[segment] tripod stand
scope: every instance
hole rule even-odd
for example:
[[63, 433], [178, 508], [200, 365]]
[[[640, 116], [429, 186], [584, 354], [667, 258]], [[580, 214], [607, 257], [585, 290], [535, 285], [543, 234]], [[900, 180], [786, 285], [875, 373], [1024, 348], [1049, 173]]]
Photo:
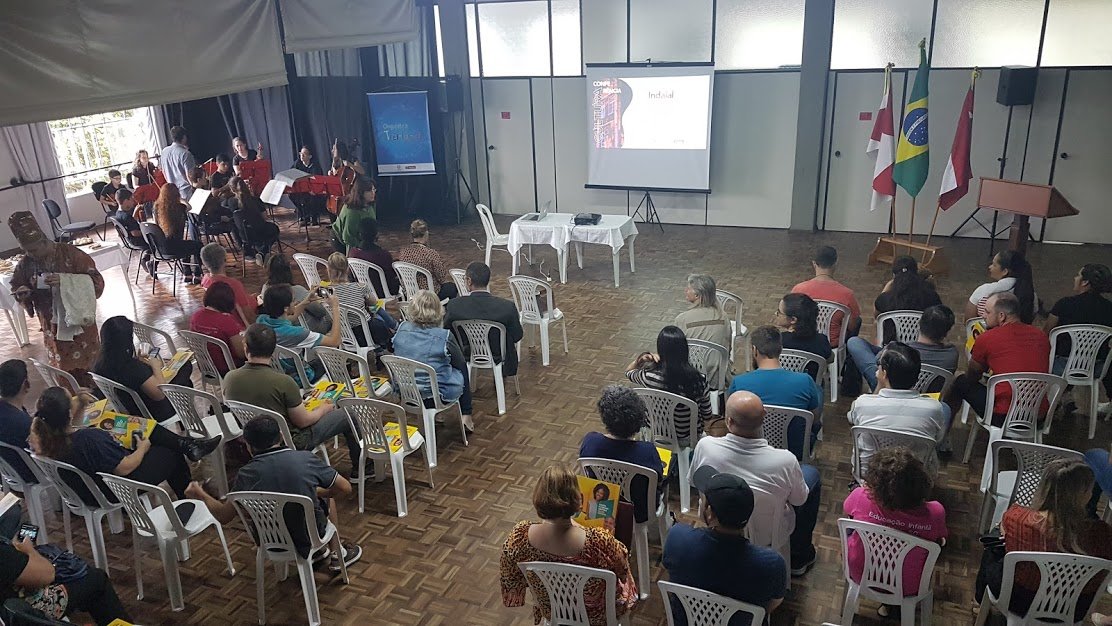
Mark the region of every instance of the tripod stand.
[[643, 197], [634, 211], [632, 216], [635, 222], [643, 206], [644, 210], [644, 214], [642, 221], [647, 224], [655, 224], [664, 232], [663, 226], [658, 214], [654, 203], [650, 191], [646, 190]]

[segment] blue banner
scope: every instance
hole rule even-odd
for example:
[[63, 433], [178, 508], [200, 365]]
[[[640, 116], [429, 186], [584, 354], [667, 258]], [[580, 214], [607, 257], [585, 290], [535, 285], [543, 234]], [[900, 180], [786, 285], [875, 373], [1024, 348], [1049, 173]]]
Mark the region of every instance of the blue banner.
[[379, 176], [389, 176], [435, 174], [435, 168], [429, 123], [427, 92], [423, 91], [367, 93], [377, 160], [377, 171]]

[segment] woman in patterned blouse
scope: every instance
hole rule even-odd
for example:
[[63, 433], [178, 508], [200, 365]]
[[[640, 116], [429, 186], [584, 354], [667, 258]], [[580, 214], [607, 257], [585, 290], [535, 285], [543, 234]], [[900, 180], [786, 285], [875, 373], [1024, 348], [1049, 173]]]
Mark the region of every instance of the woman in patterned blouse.
[[410, 232], [413, 243], [401, 248], [395, 256], [396, 260], [417, 265], [429, 271], [436, 285], [424, 285], [425, 279], [418, 275], [417, 280], [421, 288], [436, 292], [441, 300], [458, 296], [458, 291], [439, 252], [428, 246], [429, 236], [428, 223], [421, 219], [416, 219], [411, 223]]

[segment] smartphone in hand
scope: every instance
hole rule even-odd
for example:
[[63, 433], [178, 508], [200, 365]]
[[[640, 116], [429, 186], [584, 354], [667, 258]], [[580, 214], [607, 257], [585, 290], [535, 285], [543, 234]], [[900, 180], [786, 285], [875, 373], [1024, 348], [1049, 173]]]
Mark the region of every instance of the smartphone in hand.
[[26, 523], [21, 525], [17, 537], [18, 541], [22, 542], [25, 538], [30, 540], [33, 543], [37, 541], [37, 537], [39, 533], [39, 527], [35, 525]]

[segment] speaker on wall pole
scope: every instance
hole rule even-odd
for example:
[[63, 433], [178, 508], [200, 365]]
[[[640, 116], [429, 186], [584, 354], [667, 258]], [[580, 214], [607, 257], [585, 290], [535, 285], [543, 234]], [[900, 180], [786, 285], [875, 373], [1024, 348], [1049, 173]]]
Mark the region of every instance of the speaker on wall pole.
[[449, 75], [439, 80], [439, 89], [441, 93], [439, 100], [441, 111], [446, 113], [451, 112], [458, 112], [464, 110], [464, 98], [460, 75]]
[[1000, 70], [996, 101], [1000, 104], [1008, 106], [1025, 105], [1033, 105], [1037, 82], [1038, 68], [1021, 66], [1002, 66]]

